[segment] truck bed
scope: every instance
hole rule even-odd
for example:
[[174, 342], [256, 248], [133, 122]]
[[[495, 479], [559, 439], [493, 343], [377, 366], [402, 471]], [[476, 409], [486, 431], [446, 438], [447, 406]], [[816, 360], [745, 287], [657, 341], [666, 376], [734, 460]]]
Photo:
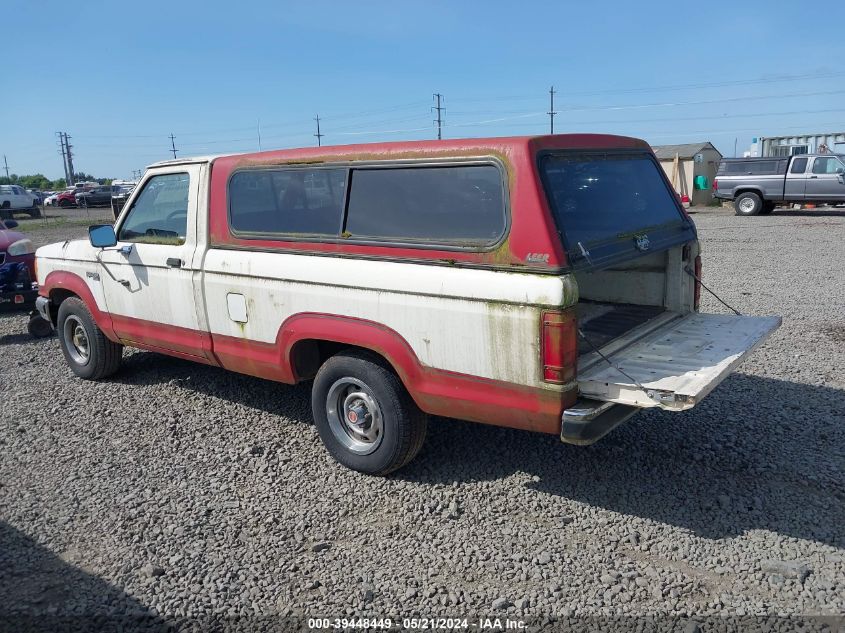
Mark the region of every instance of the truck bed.
[[579, 336], [578, 341], [578, 356], [594, 351], [591, 342], [595, 347], [599, 348], [666, 311], [664, 307], [657, 306], [613, 303], [581, 300], [576, 307], [579, 327], [589, 341]]

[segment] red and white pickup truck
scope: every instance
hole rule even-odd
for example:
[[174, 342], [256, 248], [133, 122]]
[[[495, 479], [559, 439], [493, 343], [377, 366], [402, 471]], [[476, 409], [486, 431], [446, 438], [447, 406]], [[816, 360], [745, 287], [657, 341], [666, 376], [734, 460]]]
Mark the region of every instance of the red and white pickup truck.
[[430, 414], [560, 435], [564, 442], [591, 444], [643, 406], [678, 411], [693, 407], [779, 325], [780, 318], [698, 314], [700, 262], [696, 232], [645, 141], [607, 135], [559, 135], [325, 147], [167, 161], [151, 165], [115, 223], [90, 228], [90, 240], [54, 244], [38, 249], [39, 311], [56, 326], [64, 355], [73, 371], [83, 378], [102, 379], [118, 370], [124, 344], [286, 383], [313, 380], [313, 417], [331, 455], [349, 468], [384, 475], [411, 461], [423, 443]]

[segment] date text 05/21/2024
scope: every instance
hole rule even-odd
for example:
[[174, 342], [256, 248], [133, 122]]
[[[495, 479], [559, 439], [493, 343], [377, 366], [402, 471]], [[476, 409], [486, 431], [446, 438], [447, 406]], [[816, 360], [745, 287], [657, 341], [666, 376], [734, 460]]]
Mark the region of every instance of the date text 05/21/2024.
[[476, 620], [464, 618], [429, 617], [395, 619], [387, 618], [308, 618], [308, 628], [317, 630], [322, 629], [336, 630], [359, 629], [369, 630], [376, 629], [391, 629], [400, 625], [403, 630], [478, 630], [491, 631], [524, 630], [528, 627], [525, 622], [519, 619], [501, 618], [480, 618]]

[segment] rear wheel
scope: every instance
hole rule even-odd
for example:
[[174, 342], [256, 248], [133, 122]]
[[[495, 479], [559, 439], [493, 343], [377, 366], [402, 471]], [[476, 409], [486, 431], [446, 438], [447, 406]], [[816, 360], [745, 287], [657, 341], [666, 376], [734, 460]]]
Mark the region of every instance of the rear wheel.
[[64, 199], [60, 201], [59, 202], [58, 206], [62, 208], [66, 208], [70, 206], [71, 206], [71, 204], [68, 200]]
[[763, 210], [763, 202], [761, 198], [758, 194], [751, 192], [747, 192], [739, 195], [734, 202], [735, 213], [738, 215], [750, 216], [757, 215]]
[[427, 416], [418, 409], [397, 376], [374, 355], [357, 351], [340, 352], [326, 361], [317, 373], [312, 390], [312, 408], [316, 427], [329, 453], [342, 465], [365, 474], [385, 475], [402, 467], [414, 458], [422, 446], [427, 431]]
[[85, 303], [77, 297], [69, 297], [62, 302], [59, 308], [57, 322], [57, 329], [60, 345], [67, 361], [74, 373], [84, 379], [99, 380], [115, 373], [121, 365], [123, 346], [109, 340], [97, 326]]

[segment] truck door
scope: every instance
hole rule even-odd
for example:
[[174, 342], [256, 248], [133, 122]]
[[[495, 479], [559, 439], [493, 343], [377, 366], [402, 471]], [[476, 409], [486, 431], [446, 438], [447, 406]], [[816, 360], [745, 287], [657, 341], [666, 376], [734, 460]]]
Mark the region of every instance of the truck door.
[[15, 185], [13, 188], [13, 200], [10, 206], [14, 209], [21, 209], [28, 208], [31, 204], [28, 196], [23, 188]]
[[814, 158], [806, 180], [805, 199], [823, 201], [845, 201], [845, 164], [836, 156], [819, 156]]
[[127, 211], [122, 214], [116, 227], [117, 249], [104, 250], [101, 255], [101, 276], [107, 308], [112, 317], [114, 332], [126, 344], [149, 349], [167, 351], [196, 360], [210, 357], [210, 340], [205, 329], [200, 327], [198, 313], [194, 298], [193, 277], [200, 258], [195, 256], [197, 241], [197, 213], [201, 164], [173, 165], [149, 172]]
[[787, 173], [785, 182], [784, 193], [784, 200], [792, 200], [799, 201], [804, 199], [807, 175], [808, 157], [794, 157]]

